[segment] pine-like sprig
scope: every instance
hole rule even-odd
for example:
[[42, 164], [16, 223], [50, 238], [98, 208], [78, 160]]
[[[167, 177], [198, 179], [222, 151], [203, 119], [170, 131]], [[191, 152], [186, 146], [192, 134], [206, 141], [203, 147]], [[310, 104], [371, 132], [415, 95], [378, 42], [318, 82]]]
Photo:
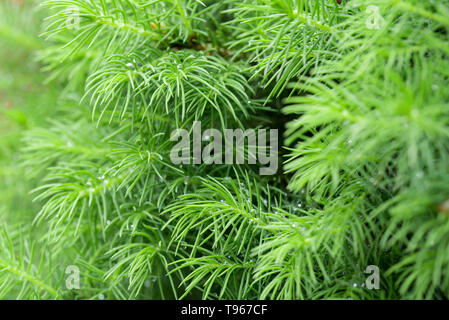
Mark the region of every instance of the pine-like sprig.
[[[204, 1], [46, 0], [43, 5], [47, 16], [44, 34], [48, 44], [39, 54], [51, 80], [61, 81], [66, 87], [56, 107], [59, 111], [47, 128], [33, 129], [24, 136], [23, 166], [38, 182], [33, 194], [40, 209], [33, 220], [43, 233], [43, 242], [4, 232], [0, 254], [0, 274], [8, 290], [0, 290], [1, 297], [37, 298], [148, 299], [157, 298], [250, 299], [299, 299], [448, 298], [448, 280], [443, 271], [447, 264], [448, 162], [447, 63], [448, 2], [408, 0], [383, 1], [286, 0]], [[274, 176], [259, 176], [256, 165], [173, 165], [170, 161], [170, 133], [177, 128], [190, 129], [194, 120], [201, 120], [204, 128], [287, 128], [280, 147], [287, 151], [285, 166]], [[81, 271], [81, 289], [69, 290], [63, 284], [61, 272], [51, 277], [30, 261], [49, 256], [62, 265], [76, 265]], [[381, 271], [381, 289], [372, 291], [363, 287], [367, 265], [377, 265]], [[373, 28], [368, 6], [379, 8], [378, 26]], [[39, 243], [35, 250], [20, 252], [28, 241]], [[17, 281], [25, 288], [20, 291], [15, 290]]]

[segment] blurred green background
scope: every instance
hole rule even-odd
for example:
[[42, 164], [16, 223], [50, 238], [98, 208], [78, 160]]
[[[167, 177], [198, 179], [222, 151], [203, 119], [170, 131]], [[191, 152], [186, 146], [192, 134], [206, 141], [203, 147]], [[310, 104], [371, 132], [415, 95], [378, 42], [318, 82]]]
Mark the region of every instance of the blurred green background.
[[43, 16], [39, 6], [39, 1], [29, 0], [0, 0], [0, 160], [0, 223], [9, 225], [31, 220], [37, 211], [33, 206], [30, 191], [33, 185], [21, 165], [21, 156], [20, 151], [22, 135], [26, 130], [35, 126], [45, 126], [46, 120], [54, 111], [61, 88], [54, 84], [47, 83], [47, 78], [38, 59], [38, 50], [43, 47], [43, 42], [39, 37]]

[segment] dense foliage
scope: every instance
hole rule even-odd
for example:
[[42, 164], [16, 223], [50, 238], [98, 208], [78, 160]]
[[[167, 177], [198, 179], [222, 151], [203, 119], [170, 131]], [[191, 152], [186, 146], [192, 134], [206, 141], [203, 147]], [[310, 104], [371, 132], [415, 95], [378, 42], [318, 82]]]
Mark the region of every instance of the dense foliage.
[[[0, 296], [8, 298], [141, 299], [197, 298], [210, 299], [337, 299], [448, 298], [449, 232], [449, 72], [449, 1], [445, 0], [238, 0], [46, 0], [40, 9], [46, 16], [42, 37], [47, 40], [38, 53], [49, 83], [64, 85], [56, 101], [48, 101], [52, 119], [27, 131], [20, 153], [21, 167], [33, 189], [34, 204], [28, 204], [27, 213], [15, 220], [15, 204], [0, 216]], [[174, 165], [170, 160], [170, 133], [177, 128], [191, 129], [194, 120], [201, 120], [203, 128], [273, 128], [281, 130], [280, 149], [283, 165], [273, 176], [260, 176], [257, 165]], [[365, 288], [365, 270], [370, 264], [380, 267], [380, 289]], [[66, 287], [67, 266], [80, 269], [80, 289]]]

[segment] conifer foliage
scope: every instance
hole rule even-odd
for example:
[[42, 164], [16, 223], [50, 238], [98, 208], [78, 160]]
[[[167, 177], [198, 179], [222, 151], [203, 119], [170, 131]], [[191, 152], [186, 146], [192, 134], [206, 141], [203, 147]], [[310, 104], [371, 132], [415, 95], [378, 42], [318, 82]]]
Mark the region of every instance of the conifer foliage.
[[[449, 1], [445, 0], [238, 0], [46, 0], [41, 4], [46, 16], [43, 34], [47, 46], [38, 53], [49, 80], [65, 85], [48, 126], [29, 130], [23, 139], [22, 165], [36, 185], [32, 193], [39, 210], [21, 229], [8, 221], [0, 230], [0, 294], [1, 298], [112, 299], [400, 299], [449, 298], [449, 170]], [[257, 165], [174, 165], [170, 160], [171, 132], [180, 127], [191, 131], [193, 121], [201, 121], [203, 128], [280, 128], [281, 167], [274, 176], [261, 176]], [[367, 266], [378, 266], [381, 283], [378, 288], [366, 288]], [[78, 288], [67, 286], [67, 267], [75, 267], [81, 272]]]

